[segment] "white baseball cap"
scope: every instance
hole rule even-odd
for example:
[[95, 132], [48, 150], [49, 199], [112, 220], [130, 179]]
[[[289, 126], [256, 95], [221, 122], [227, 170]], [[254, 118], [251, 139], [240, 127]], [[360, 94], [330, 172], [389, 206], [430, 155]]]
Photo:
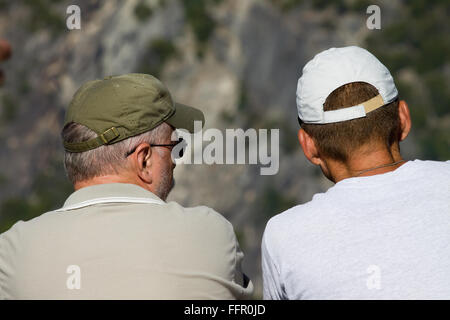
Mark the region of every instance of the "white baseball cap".
[[[339, 48], [331, 48], [318, 54], [304, 66], [302, 75], [298, 81], [296, 96], [297, 109], [299, 118], [305, 123], [322, 124], [344, 121], [364, 117], [368, 113], [393, 101], [397, 98], [398, 92], [393, 79], [388, 69], [373, 55], [365, 49], [354, 46]], [[324, 111], [323, 106], [329, 94], [339, 87], [352, 82], [365, 82], [374, 86], [378, 90], [379, 95], [358, 105], [331, 111]]]

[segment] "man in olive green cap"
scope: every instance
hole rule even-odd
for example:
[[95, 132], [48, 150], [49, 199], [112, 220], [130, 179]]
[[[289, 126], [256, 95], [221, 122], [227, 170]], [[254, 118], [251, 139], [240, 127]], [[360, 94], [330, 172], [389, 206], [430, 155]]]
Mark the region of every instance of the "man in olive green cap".
[[252, 282], [242, 273], [241, 266], [243, 257], [232, 226], [224, 217], [208, 207], [185, 208], [174, 202], [164, 202], [173, 185], [173, 151], [180, 140], [172, 141], [174, 128], [185, 129], [193, 133], [195, 120], [204, 123], [204, 116], [200, 110], [173, 102], [167, 89], [157, 78], [142, 74], [128, 74], [87, 82], [76, 92], [68, 109], [62, 134], [65, 151], [65, 165], [67, 174], [75, 189], [61, 208], [44, 214], [28, 222], [18, 222], [11, 229], [0, 236], [0, 298], [7, 299], [249, 299], [253, 292]]

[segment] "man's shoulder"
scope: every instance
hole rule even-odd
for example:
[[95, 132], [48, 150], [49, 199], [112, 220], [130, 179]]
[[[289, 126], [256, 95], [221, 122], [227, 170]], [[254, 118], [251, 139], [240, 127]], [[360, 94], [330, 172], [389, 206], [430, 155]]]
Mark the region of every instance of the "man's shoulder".
[[[412, 180], [416, 180], [421, 182], [416, 186], [419, 188], [422, 186], [426, 186], [428, 187], [433, 186], [434, 189], [438, 189], [446, 185], [450, 185], [450, 161], [445, 161], [423, 160], [416, 159], [409, 161], [402, 166], [394, 172], [399, 171], [400, 181]], [[391, 180], [396, 180], [397, 176], [391, 176]]]
[[271, 224], [279, 226], [282, 225], [289, 225], [298, 220], [307, 221], [311, 219], [315, 219], [323, 210], [323, 206], [326, 206], [331, 197], [331, 192], [333, 188], [331, 188], [326, 191], [314, 194], [311, 200], [304, 203], [296, 205], [274, 216], [269, 220], [268, 224]]
[[438, 174], [445, 174], [449, 175], [450, 173], [450, 160], [445, 161], [423, 160], [416, 159], [416, 160], [411, 161], [413, 169], [414, 168], [421, 169], [421, 170], [425, 169], [432, 172], [436, 172]]
[[213, 209], [207, 206], [202, 205], [198, 206], [190, 207], [185, 207], [176, 202], [173, 201], [166, 203], [166, 206], [171, 209], [175, 210], [184, 215], [186, 215], [187, 218], [195, 220], [202, 220], [215, 221], [215, 222], [227, 225], [231, 223], [225, 218], [225, 217]]
[[428, 160], [414, 159], [406, 162], [404, 166], [400, 167], [406, 168], [407, 170], [419, 173], [423, 173], [430, 174], [428, 173], [446, 174], [450, 174], [450, 160], [444, 161]]
[[297, 219], [298, 216], [303, 214], [304, 212], [305, 214], [305, 206], [308, 203], [304, 204], [300, 204], [290, 208], [270, 218], [266, 226], [266, 232], [274, 231], [272, 229], [276, 229], [288, 227], [293, 221]]
[[184, 229], [194, 231], [196, 230], [206, 232], [206, 230], [212, 231], [217, 236], [228, 236], [226, 237], [234, 236], [234, 230], [232, 225], [225, 217], [215, 210], [206, 206], [184, 207], [176, 202], [168, 202], [165, 206], [173, 214], [172, 219], [177, 220], [179, 225]]
[[3, 293], [2, 290], [7, 278], [13, 274], [17, 265], [17, 256], [24, 252], [28, 252], [27, 249], [31, 246], [37, 246], [37, 250], [41, 244], [39, 240], [52, 229], [49, 227], [41, 226], [41, 222], [49, 219], [53, 212], [47, 212], [47, 213], [27, 221], [18, 220], [11, 228], [1, 234], [0, 235], [0, 298]]
[[56, 220], [59, 214], [55, 211], [49, 211], [38, 216], [26, 221], [20, 220], [13, 224], [11, 228], [1, 234], [0, 235], [0, 241], [5, 241], [17, 238], [23, 239], [24, 236], [35, 230], [40, 230], [44, 231], [44, 228], [40, 226], [42, 225]]
[[235, 275], [236, 271], [236, 260], [239, 249], [239, 245], [232, 225], [228, 220], [215, 210], [207, 206], [187, 207], [183, 207], [178, 204], [170, 201], [167, 205], [173, 216], [169, 218], [170, 226], [169, 232], [178, 238], [176, 242], [180, 244], [176, 250], [181, 251], [186, 258], [189, 265], [201, 266], [202, 269], [211, 270], [227, 279], [230, 275]]
[[309, 229], [311, 225], [317, 223], [317, 219], [321, 219], [322, 214], [327, 211], [323, 209], [323, 199], [327, 193], [319, 193], [314, 195], [312, 200], [303, 204], [300, 204], [290, 208], [274, 216], [268, 221], [264, 232], [264, 236], [267, 240], [276, 238], [280, 241], [285, 238], [290, 238], [290, 234], [294, 233], [298, 235], [304, 229]]
[[[156, 206], [150, 204], [146, 204], [133, 209], [124, 207], [122, 219], [139, 221], [139, 223], [153, 225], [155, 216], [148, 213], [160, 211], [160, 219], [156, 219], [163, 225], [170, 224], [173, 230], [177, 230], [186, 235], [198, 233], [198, 237], [202, 237], [206, 230], [211, 231], [211, 235], [216, 238], [222, 238], [228, 241], [233, 240], [234, 232], [232, 224], [223, 216], [212, 208], [206, 206], [184, 207], [175, 202], [169, 202], [165, 204]], [[88, 207], [68, 212], [60, 212], [56, 210], [46, 212], [28, 221], [18, 221], [11, 228], [0, 235], [0, 242], [8, 242], [12, 245], [32, 241], [38, 238], [45, 237], [49, 231], [55, 232], [66, 228], [74, 224], [79, 225], [84, 218], [88, 218], [92, 214], [99, 216], [94, 207]], [[107, 214], [102, 219], [108, 219]], [[123, 225], [127, 225], [126, 220]]]
[[413, 159], [406, 162], [416, 167], [420, 167], [439, 168], [446, 168], [450, 167], [450, 160], [441, 161], [437, 160], [427, 160], [417, 159]]

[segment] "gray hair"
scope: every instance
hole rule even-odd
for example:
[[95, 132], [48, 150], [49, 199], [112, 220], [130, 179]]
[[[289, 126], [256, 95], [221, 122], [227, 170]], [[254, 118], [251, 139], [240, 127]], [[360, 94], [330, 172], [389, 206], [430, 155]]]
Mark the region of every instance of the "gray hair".
[[[108, 145], [104, 145], [88, 151], [76, 153], [65, 151], [64, 164], [68, 179], [74, 184], [77, 182], [90, 179], [99, 176], [111, 174], [119, 174], [120, 171], [127, 168], [126, 153], [142, 143], [162, 143], [168, 137], [170, 137], [172, 128], [164, 122], [153, 129], [136, 136], [131, 137], [116, 143]], [[64, 127], [61, 134], [64, 141], [71, 142], [82, 142], [99, 136], [94, 131], [83, 125], [74, 122], [70, 122]]]

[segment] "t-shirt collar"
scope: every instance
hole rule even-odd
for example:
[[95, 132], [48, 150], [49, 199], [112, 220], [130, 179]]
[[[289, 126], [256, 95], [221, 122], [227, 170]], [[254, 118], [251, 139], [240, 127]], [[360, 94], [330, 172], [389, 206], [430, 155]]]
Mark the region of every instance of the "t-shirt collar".
[[64, 204], [63, 208], [99, 198], [114, 197], [149, 198], [163, 203], [165, 202], [153, 193], [139, 186], [134, 184], [122, 183], [109, 183], [105, 184], [100, 184], [84, 187], [72, 193], [67, 199]]

